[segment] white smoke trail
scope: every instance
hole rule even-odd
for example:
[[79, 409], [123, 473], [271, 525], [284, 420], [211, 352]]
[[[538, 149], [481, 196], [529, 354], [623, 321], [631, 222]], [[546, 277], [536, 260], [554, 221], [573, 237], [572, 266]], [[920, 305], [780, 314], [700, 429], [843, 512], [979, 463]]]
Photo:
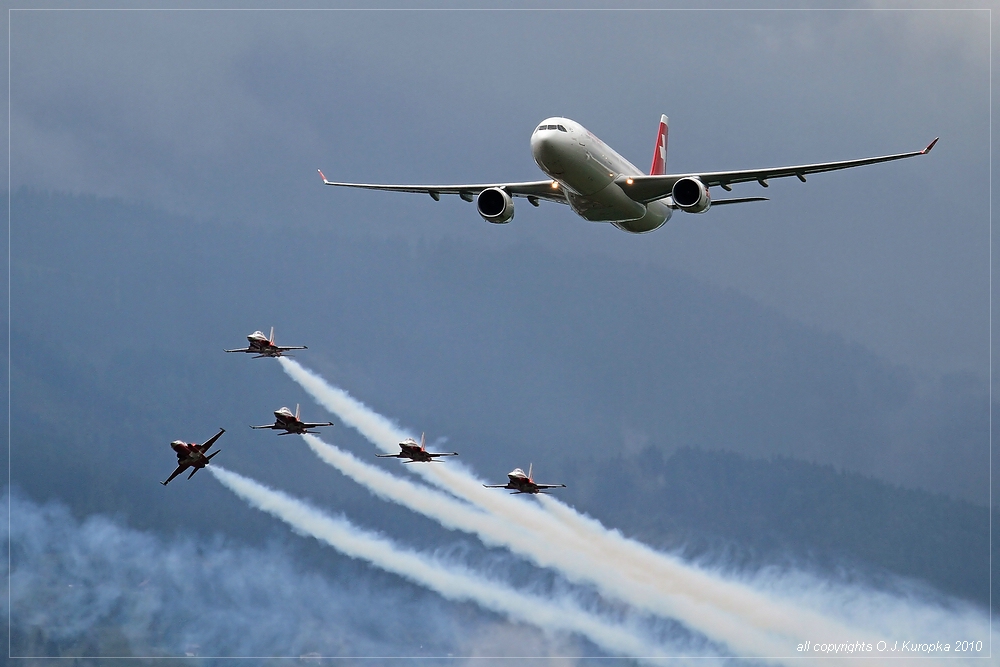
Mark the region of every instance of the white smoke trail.
[[[595, 567], [593, 558], [589, 560], [590, 579], [605, 582], [612, 577], [629, 578], [640, 585], [628, 602], [680, 621], [715, 641], [720, 641], [745, 655], [768, 656], [785, 652], [794, 639], [823, 628], [829, 636], [856, 636], [820, 617], [800, 610], [780, 608], [745, 587], [733, 584], [716, 599], [708, 599], [701, 586], [720, 582], [705, 579], [697, 569], [689, 566], [679, 573], [673, 562], [651, 575], [647, 563], [610, 559], [603, 541], [595, 545], [589, 537], [571, 529], [567, 535], [567, 526], [536, 506], [484, 489], [476, 476], [453, 460], [446, 466], [422, 466], [414, 470], [436, 484], [518, 527], [532, 531], [536, 539], [553, 551], [564, 551], [568, 540], [578, 548], [596, 555], [600, 567]], [[399, 440], [412, 436], [391, 421], [290, 359], [278, 358], [285, 372], [308, 391], [317, 401], [386, 452], [397, 453]], [[767, 633], [777, 633], [785, 636], [783, 643], [774, 638], [762, 638], [751, 630], [750, 624]], [[717, 610], [743, 617], [738, 620], [720, 617]]]
[[[715, 641], [726, 642], [738, 649], [753, 650], [759, 655], [772, 655], [788, 647], [788, 640], [782, 644], [765, 634], [748, 629], [744, 623], [719, 609], [701, 604], [689, 596], [661, 591], [645, 582], [638, 582], [623, 575], [606, 559], [596, 560], [580, 539], [566, 533], [572, 532], [560, 526], [545, 536], [503, 519], [486, 513], [447, 495], [388, 473], [368, 464], [312, 435], [303, 435], [305, 441], [321, 459], [382, 497], [434, 519], [447, 528], [460, 530], [476, 535], [487, 545], [505, 547], [543, 567], [556, 569], [572, 582], [593, 584], [599, 592], [638, 608], [682, 620]], [[538, 511], [530, 506], [521, 510]]]
[[[907, 597], [845, 585], [832, 586], [802, 572], [762, 574], [754, 578], [752, 586], [740, 584], [760, 597], [767, 589], [769, 599], [791, 603], [792, 596], [806, 603], [797, 605], [804, 609], [821, 608], [838, 618], [850, 618], [855, 628], [864, 628], [863, 633], [855, 631], [854, 639], [864, 639], [870, 643], [902, 637], [974, 637], [985, 640], [990, 634], [988, 618], [972, 605], [957, 602], [948, 610], [911, 596]], [[551, 497], [540, 497], [541, 504], [555, 516], [606, 553], [609, 558], [627, 558], [647, 568], [650, 573], [662, 573], [671, 568], [679, 574], [694, 574], [689, 583], [700, 588], [708, 595], [719, 597], [730, 594], [729, 583], [723, 589], [718, 583], [725, 578], [721, 573], [692, 568], [679, 560], [656, 551], [638, 541], [627, 538], [618, 531], [606, 528], [598, 521]], [[830, 627], [815, 626], [801, 637], [823, 637], [825, 642], [851, 640], [851, 635], [829, 633]]]
[[608, 652], [635, 657], [654, 657], [665, 655], [662, 648], [637, 636], [634, 632], [620, 625], [612, 625], [584, 611], [567, 600], [552, 601], [518, 592], [502, 584], [478, 576], [453, 563], [444, 563], [410, 550], [402, 549], [389, 540], [356, 527], [345, 519], [331, 517], [301, 501], [216, 465], [207, 468], [225, 486], [253, 506], [286, 522], [297, 532], [323, 541], [348, 556], [366, 561], [380, 568], [428, 588], [451, 600], [470, 601], [505, 616], [511, 620], [530, 624], [548, 631], [558, 631], [580, 634]]
[[[620, 534], [577, 514], [568, 507], [547, 503], [548, 513], [522, 503], [511, 505], [509, 498], [485, 492], [473, 474], [449, 462], [449, 466], [423, 467], [417, 470], [433, 482], [497, 516], [542, 536], [564, 535], [567, 528], [576, 534], [573, 544], [582, 545], [604, 564], [602, 577], [611, 574], [606, 564], [614, 563], [616, 573], [643, 583], [649, 592], [657, 591], [663, 595], [652, 601], [652, 611], [666, 613], [711, 638], [725, 643], [745, 655], [772, 656], [786, 652], [803, 638], [818, 636], [844, 641], [870, 635], [869, 625], [851, 626], [812, 610], [816, 608], [828, 609], [828, 598], [822, 595], [799, 595], [799, 599], [812, 601], [806, 607], [788, 600], [788, 596], [768, 595], [753, 587], [695, 567], [634, 541], [627, 541]], [[394, 423], [292, 361], [282, 359], [282, 368], [320, 403], [385, 451], [396, 453], [399, 439], [411, 436]], [[746, 625], [785, 637], [782, 651], [768, 650], [756, 642], [745, 626], [721, 628], [705, 622], [704, 611], [719, 608], [735, 616]], [[676, 608], [664, 610], [664, 600], [689, 598], [694, 604], [694, 614], [679, 615]], [[566, 546], [554, 539], [553, 549]]]

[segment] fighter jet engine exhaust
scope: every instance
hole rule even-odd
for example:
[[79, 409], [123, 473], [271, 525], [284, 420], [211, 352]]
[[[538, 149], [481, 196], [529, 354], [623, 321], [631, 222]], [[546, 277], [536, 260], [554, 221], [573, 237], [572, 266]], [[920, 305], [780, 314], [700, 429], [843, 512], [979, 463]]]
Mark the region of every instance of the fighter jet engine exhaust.
[[510, 195], [502, 188], [486, 188], [477, 196], [477, 209], [481, 216], [488, 222], [496, 224], [504, 224], [510, 222], [514, 215], [514, 202]]
[[711, 198], [708, 188], [699, 179], [688, 177], [677, 180], [672, 189], [672, 199], [674, 204], [686, 212], [693, 213], [704, 213], [711, 207]]

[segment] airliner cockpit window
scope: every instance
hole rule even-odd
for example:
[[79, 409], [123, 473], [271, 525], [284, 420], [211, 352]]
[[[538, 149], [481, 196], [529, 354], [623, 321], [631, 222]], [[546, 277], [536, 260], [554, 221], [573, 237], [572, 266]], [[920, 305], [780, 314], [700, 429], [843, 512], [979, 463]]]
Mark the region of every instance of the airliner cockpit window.
[[564, 126], [560, 125], [556, 126], [559, 131], [563, 132], [567, 132], [566, 128]]

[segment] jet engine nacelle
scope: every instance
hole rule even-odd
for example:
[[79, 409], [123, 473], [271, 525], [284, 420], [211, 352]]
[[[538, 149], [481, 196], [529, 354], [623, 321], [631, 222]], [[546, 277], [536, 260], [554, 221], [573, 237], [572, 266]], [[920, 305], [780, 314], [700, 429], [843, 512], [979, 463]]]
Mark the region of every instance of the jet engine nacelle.
[[693, 213], [701, 213], [706, 211], [710, 208], [711, 202], [709, 190], [699, 179], [688, 177], [676, 181], [672, 189], [672, 199], [674, 204], [686, 212]]
[[481, 216], [488, 222], [496, 224], [508, 223], [514, 216], [514, 203], [509, 194], [501, 188], [487, 188], [478, 195], [477, 202], [477, 209]]

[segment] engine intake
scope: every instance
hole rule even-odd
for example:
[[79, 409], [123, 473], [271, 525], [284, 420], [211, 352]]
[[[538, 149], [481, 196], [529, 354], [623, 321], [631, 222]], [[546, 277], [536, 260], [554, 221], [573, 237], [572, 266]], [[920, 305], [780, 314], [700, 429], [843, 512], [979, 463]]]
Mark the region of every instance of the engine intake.
[[488, 222], [496, 224], [508, 223], [514, 216], [514, 202], [508, 193], [502, 189], [493, 187], [485, 189], [477, 196], [477, 208], [480, 215]]
[[699, 179], [688, 177], [676, 181], [672, 189], [672, 198], [675, 205], [686, 212], [693, 213], [701, 213], [710, 209], [711, 201], [709, 190]]

